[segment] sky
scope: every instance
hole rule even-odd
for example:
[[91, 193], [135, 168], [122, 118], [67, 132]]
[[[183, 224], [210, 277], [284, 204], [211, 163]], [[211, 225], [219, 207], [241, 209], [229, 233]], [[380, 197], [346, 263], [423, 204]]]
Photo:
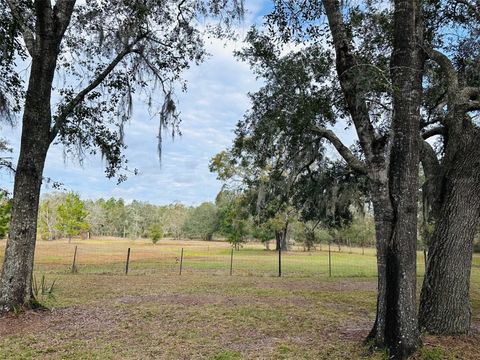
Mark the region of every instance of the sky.
[[[220, 40], [206, 40], [206, 47], [211, 56], [199, 66], [193, 66], [183, 74], [188, 83], [188, 92], [179, 94], [179, 105], [182, 119], [181, 128], [182, 136], [174, 139], [164, 137], [162, 149], [162, 159], [160, 164], [157, 149], [158, 117], [151, 118], [146, 105], [140, 102], [134, 103], [132, 118], [125, 128], [126, 155], [129, 167], [138, 169], [138, 175], [131, 174], [126, 181], [118, 185], [116, 179], [107, 179], [104, 174], [104, 164], [100, 157], [87, 157], [81, 166], [75, 159], [65, 158], [62, 145], [51, 146], [47, 158], [44, 176], [62, 184], [66, 190], [79, 193], [83, 199], [122, 198], [126, 201], [138, 200], [160, 205], [178, 202], [195, 206], [205, 201], [213, 201], [223, 185], [208, 169], [209, 160], [217, 153], [231, 146], [235, 126], [249, 108], [248, 92], [253, 92], [261, 86], [261, 82], [256, 80], [247, 64], [239, 61], [233, 55], [233, 51], [243, 47], [242, 40], [251, 24], [260, 24], [269, 2], [265, 0], [247, 0], [246, 5], [247, 13], [244, 21], [238, 29], [239, 41], [226, 43]], [[19, 148], [20, 126], [13, 128], [3, 125], [0, 131], [0, 136], [8, 139], [15, 150]], [[1, 186], [11, 190], [13, 186], [13, 176], [0, 173]], [[340, 137], [349, 138], [349, 134], [339, 127]], [[54, 191], [47, 183], [42, 189], [43, 193]], [[14, 158], [19, 155], [14, 151]]]

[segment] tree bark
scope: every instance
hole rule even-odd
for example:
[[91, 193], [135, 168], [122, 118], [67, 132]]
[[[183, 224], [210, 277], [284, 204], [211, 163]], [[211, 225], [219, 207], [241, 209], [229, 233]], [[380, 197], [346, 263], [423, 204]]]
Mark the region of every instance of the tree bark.
[[29, 307], [32, 299], [31, 286], [36, 238], [38, 209], [43, 170], [47, 152], [50, 143], [49, 138], [51, 114], [50, 105], [50, 92], [55, 66], [49, 62], [48, 55], [44, 55], [33, 59], [30, 80], [25, 103], [20, 154], [15, 176], [13, 199], [12, 215], [9, 236], [7, 243], [1, 279], [0, 298], [0, 310], [9, 311], [18, 307]]
[[[37, 228], [37, 221], [40, 192], [44, 166], [48, 149], [52, 140], [51, 135], [51, 92], [61, 40], [68, 25], [75, 1], [69, 0], [57, 1], [53, 9], [49, 1], [35, 1], [35, 36], [30, 38], [28, 49], [32, 58], [31, 68], [22, 121], [22, 134], [19, 158], [15, 176], [12, 215], [10, 228], [0, 282], [0, 311], [9, 311], [15, 308], [29, 307], [33, 304], [32, 300], [32, 279]], [[23, 16], [16, 13], [15, 3], [11, 3], [10, 7], [15, 16]]]
[[[391, 72], [394, 91], [394, 117], [392, 127], [393, 139], [376, 133], [371, 121], [365, 98], [368, 91], [362, 79], [363, 74], [354, 54], [352, 41], [343, 20], [343, 14], [338, 0], [323, 0], [335, 48], [337, 72], [348, 109], [356, 129], [362, 150], [369, 179], [374, 211], [377, 242], [378, 284], [377, 314], [375, 324], [367, 340], [373, 340], [375, 346], [389, 348], [392, 357], [398, 359], [405, 358], [415, 350], [420, 343], [417, 318], [415, 289], [416, 285], [416, 205], [418, 186], [418, 136], [422, 87], [422, 62], [418, 40], [421, 36], [417, 4], [412, 0], [397, 0], [395, 4], [395, 38], [391, 64]], [[389, 144], [393, 145], [389, 156]], [[351, 163], [347, 156], [346, 161]]]
[[375, 225], [377, 257], [377, 268], [378, 274], [377, 279], [377, 299], [376, 318], [373, 326], [367, 338], [367, 342], [373, 342], [373, 345], [378, 348], [383, 348], [387, 345], [385, 341], [386, 311], [386, 291], [387, 287], [386, 264], [386, 247], [387, 239], [391, 238], [393, 227], [393, 211], [389, 197], [388, 168], [384, 161], [379, 160], [369, 176], [370, 180], [370, 190], [372, 199]]
[[391, 61], [391, 73], [393, 89], [393, 109], [392, 130], [393, 136], [389, 174], [390, 196], [393, 212], [393, 226], [391, 235], [386, 244], [385, 263], [386, 286], [385, 299], [386, 304], [385, 323], [385, 341], [393, 358], [404, 359], [411, 355], [420, 344], [416, 298], [416, 260], [418, 181], [420, 108], [422, 99], [422, 84], [423, 56], [419, 42], [421, 38], [418, 27], [420, 22], [418, 5], [415, 0], [396, 0], [394, 14], [394, 45]]
[[437, 191], [438, 202], [440, 206], [438, 212], [434, 212], [436, 224], [430, 243], [426, 267], [426, 272], [421, 294], [419, 319], [421, 328], [431, 333], [449, 335], [468, 333], [471, 322], [471, 313], [469, 292], [470, 286], [470, 276], [474, 237], [480, 222], [480, 131], [476, 129], [469, 119], [465, 119], [462, 133], [453, 138], [449, 138], [446, 150], [446, 159], [443, 165], [445, 173], [441, 178], [440, 187]]

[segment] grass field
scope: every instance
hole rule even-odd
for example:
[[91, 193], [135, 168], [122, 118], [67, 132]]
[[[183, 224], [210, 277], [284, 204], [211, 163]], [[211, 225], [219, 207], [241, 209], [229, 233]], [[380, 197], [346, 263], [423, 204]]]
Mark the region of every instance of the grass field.
[[[163, 240], [155, 246], [145, 241], [129, 241], [113, 239], [68, 242], [38, 242], [36, 258], [36, 278], [46, 275], [47, 283], [56, 280], [55, 297], [43, 299], [51, 311], [12, 314], [0, 319], [0, 359], [281, 359], [384, 359], [386, 354], [369, 352], [362, 342], [374, 320], [376, 289], [374, 250], [348, 249], [332, 253], [332, 277], [328, 277], [328, 251], [305, 253], [298, 251], [285, 253], [282, 259], [284, 277], [278, 279], [278, 258], [275, 252], [266, 251], [259, 245], [253, 244], [233, 253], [233, 276], [229, 276], [231, 251], [228, 244], [220, 242], [179, 241]], [[443, 338], [424, 336], [424, 348], [416, 355], [416, 359], [480, 359], [480, 258], [476, 255], [472, 272], [473, 331], [469, 336]], [[79, 273], [69, 273], [76, 244]], [[127, 247], [132, 248], [129, 276], [124, 275]], [[185, 249], [182, 276], [178, 273], [181, 247]], [[423, 255], [419, 254], [419, 286], [423, 270]], [[4, 243], [0, 242], [2, 257]]]

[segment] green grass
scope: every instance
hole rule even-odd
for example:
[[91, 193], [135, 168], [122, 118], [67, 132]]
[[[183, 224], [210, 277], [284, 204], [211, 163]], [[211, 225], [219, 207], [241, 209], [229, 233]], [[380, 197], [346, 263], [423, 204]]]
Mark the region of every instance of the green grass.
[[[108, 240], [93, 240], [68, 244], [64, 242], [39, 242], [37, 250], [36, 276], [40, 279], [44, 273], [48, 284], [56, 278], [55, 298], [45, 299], [45, 304], [54, 311], [37, 313], [28, 312], [0, 319], [0, 359], [264, 359], [385, 359], [384, 352], [371, 353], [361, 344], [374, 321], [376, 294], [376, 269], [374, 251], [369, 248], [364, 256], [356, 249], [332, 253], [332, 278], [328, 277], [328, 253], [324, 251], [306, 253], [297, 251], [285, 253], [283, 259], [283, 278], [277, 278], [278, 256], [274, 251], [266, 251], [254, 243], [234, 252], [234, 273], [229, 277], [230, 249], [226, 243], [185, 242], [165, 241], [154, 246], [145, 241]], [[479, 337], [475, 335], [468, 337], [447, 338], [427, 337], [415, 359], [477, 359]], [[480, 270], [473, 267], [471, 288], [474, 327], [480, 324]], [[69, 272], [75, 244], [78, 248], [77, 275]], [[129, 246], [132, 250], [129, 276], [124, 275], [126, 250]], [[182, 246], [185, 254], [183, 272], [180, 277], [178, 260]], [[419, 254], [419, 270], [424, 256]]]
[[[80, 272], [92, 274], [119, 274], [124, 273], [127, 249], [131, 247], [131, 254], [129, 270], [131, 274], [145, 274], [170, 272], [175, 273], [179, 271], [181, 249], [184, 248], [183, 271], [187, 273], [193, 271], [210, 272], [218, 274], [230, 274], [231, 249], [228, 243], [220, 242], [180, 241], [164, 240], [154, 246], [150, 242], [143, 240], [107, 239], [103, 240], [93, 239], [89, 240], [75, 240], [70, 244], [64, 241], [38, 241], [35, 263], [37, 271], [54, 274], [66, 273], [71, 269], [74, 251], [77, 245], [76, 267]], [[376, 261], [374, 249], [366, 249], [363, 256], [360, 249], [344, 247], [340, 252], [336, 246], [332, 248], [330, 260], [325, 245], [322, 251], [309, 252], [295, 251], [284, 252], [282, 258], [282, 276], [328, 276], [330, 262], [332, 277], [376, 277]], [[233, 271], [234, 275], [273, 276], [278, 275], [278, 252], [265, 250], [258, 244], [248, 244], [238, 251], [233, 251]], [[419, 268], [421, 273], [423, 259], [419, 254]], [[3, 253], [4, 242], [0, 242], [0, 253]]]

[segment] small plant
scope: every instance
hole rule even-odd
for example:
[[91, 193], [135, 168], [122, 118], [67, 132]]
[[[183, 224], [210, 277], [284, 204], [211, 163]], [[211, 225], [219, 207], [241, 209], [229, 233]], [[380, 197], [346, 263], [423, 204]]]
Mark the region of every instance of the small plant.
[[149, 230], [149, 234], [153, 244], [155, 245], [158, 241], [162, 239], [164, 235], [161, 226], [156, 224], [157, 225], [152, 225]]
[[46, 280], [45, 275], [42, 275], [40, 282], [38, 283], [36, 278], [37, 277], [33, 276], [32, 285], [32, 290], [35, 303], [39, 304], [47, 299], [51, 299], [55, 297], [54, 295], [56, 280], [53, 280], [52, 284], [47, 284]]

